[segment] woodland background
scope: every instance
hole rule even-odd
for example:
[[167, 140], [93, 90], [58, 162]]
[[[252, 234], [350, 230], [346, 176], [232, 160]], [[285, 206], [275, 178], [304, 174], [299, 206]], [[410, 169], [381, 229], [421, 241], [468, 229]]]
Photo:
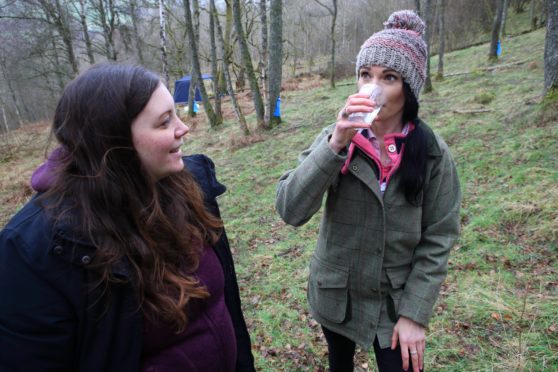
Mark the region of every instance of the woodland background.
[[[429, 25], [426, 37], [430, 45], [431, 56], [498, 39], [503, 35], [527, 31], [513, 29], [506, 25], [507, 14], [529, 14], [529, 29], [544, 27], [547, 17], [543, 0], [365, 0], [274, 0], [270, 2], [253, 0], [158, 0], [1, 0], [0, 5], [0, 108], [4, 131], [27, 123], [49, 118], [59, 95], [66, 83], [91, 64], [107, 60], [139, 64], [161, 73], [172, 91], [174, 81], [185, 75], [195, 75], [195, 61], [199, 61], [200, 70], [205, 73], [215, 72], [217, 86], [208, 89], [222, 94], [227, 91], [223, 70], [230, 71], [232, 86], [228, 91], [250, 89], [253, 94], [257, 116], [261, 116], [257, 99], [261, 96], [274, 103], [280, 86], [290, 79], [317, 74], [330, 77], [330, 84], [334, 86], [335, 79], [351, 76], [354, 72], [354, 60], [360, 46], [369, 35], [382, 28], [382, 24], [393, 10], [416, 9]], [[279, 85], [271, 100], [267, 98], [268, 83], [275, 77]], [[250, 69], [255, 71], [260, 86], [250, 84]], [[272, 56], [282, 68], [268, 68], [273, 52], [279, 55]], [[250, 60], [243, 58], [243, 41], [246, 41]], [[439, 64], [433, 72], [443, 76], [443, 65]], [[272, 124], [259, 122], [258, 127], [269, 128]], [[213, 19], [219, 20], [220, 32], [216, 30]], [[267, 116], [274, 108], [266, 103]], [[210, 117], [211, 123], [217, 125], [221, 122]], [[213, 3], [216, 11], [210, 11]]]
[[[447, 141], [457, 164], [463, 195], [461, 214], [462, 234], [450, 257], [448, 276], [442, 288], [428, 332], [425, 365], [431, 371], [558, 371], [558, 142], [558, 96], [548, 83], [556, 79], [556, 70], [546, 68], [558, 51], [558, 45], [547, 36], [557, 29], [556, 17], [558, 0], [336, 1], [215, 1], [216, 12], [211, 12], [211, 1], [32, 0], [0, 1], [0, 131], [0, 226], [4, 226], [10, 218], [33, 194], [29, 184], [30, 175], [54, 145], [48, 138], [50, 118], [61, 89], [78, 72], [95, 62], [110, 60], [143, 64], [167, 77], [172, 92], [174, 80], [195, 70], [192, 45], [199, 45], [199, 71], [223, 77], [217, 87], [208, 82], [206, 104], [194, 117], [181, 106], [176, 109], [191, 129], [183, 149], [184, 153], [205, 153], [215, 161], [218, 179], [229, 188], [218, 200], [235, 259], [244, 312], [249, 328], [258, 371], [326, 371], [327, 347], [317, 323], [309, 315], [306, 300], [307, 267], [316, 241], [320, 212], [301, 228], [284, 225], [273, 208], [277, 181], [283, 172], [296, 166], [297, 154], [308, 146], [323, 127], [333, 122], [348, 95], [355, 91], [354, 60], [360, 45], [395, 9], [418, 8], [429, 25], [431, 87], [420, 96], [420, 117]], [[271, 106], [268, 80], [280, 78], [281, 122], [259, 117], [242, 47], [232, 18], [236, 3], [258, 85], [268, 115]], [[376, 371], [373, 352], [357, 350], [357, 371]], [[281, 33], [281, 69], [271, 68], [272, 39], [276, 41]], [[224, 42], [214, 33], [216, 48], [211, 48], [211, 19], [219, 19]], [[270, 17], [277, 12], [280, 3], [282, 17]], [[219, 99], [222, 122], [217, 120]], [[231, 75], [227, 85], [225, 64]], [[499, 39], [502, 53], [496, 54]], [[213, 119], [206, 109], [211, 104]]]

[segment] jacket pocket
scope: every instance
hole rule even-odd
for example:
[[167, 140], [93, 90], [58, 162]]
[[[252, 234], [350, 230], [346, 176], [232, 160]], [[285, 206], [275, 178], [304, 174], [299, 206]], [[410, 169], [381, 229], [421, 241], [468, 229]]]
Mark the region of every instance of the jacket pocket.
[[334, 323], [341, 323], [345, 320], [346, 316], [348, 301], [348, 270], [336, 266], [330, 265], [314, 256], [311, 260], [310, 267], [310, 275], [308, 287], [308, 299], [311, 307], [315, 311], [322, 317]]

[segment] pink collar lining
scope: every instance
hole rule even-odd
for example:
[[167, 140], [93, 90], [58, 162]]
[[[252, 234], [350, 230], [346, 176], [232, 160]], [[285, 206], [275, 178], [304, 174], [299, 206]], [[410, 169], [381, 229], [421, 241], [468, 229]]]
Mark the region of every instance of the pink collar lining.
[[341, 173], [345, 176], [349, 171], [349, 165], [354, 153], [355, 147], [359, 148], [375, 162], [378, 167], [380, 175], [379, 179], [382, 191], [384, 190], [391, 177], [398, 168], [401, 162], [405, 145], [404, 143], [402, 144], [399, 152], [397, 152], [396, 138], [405, 138], [408, 133], [414, 129], [414, 125], [410, 121], [403, 130], [403, 133], [397, 133], [389, 134], [384, 136], [384, 145], [387, 153], [391, 161], [391, 164], [384, 167], [380, 159], [379, 150], [372, 145], [369, 139], [365, 137], [359, 132], [353, 138], [349, 146], [348, 156], [342, 168]]

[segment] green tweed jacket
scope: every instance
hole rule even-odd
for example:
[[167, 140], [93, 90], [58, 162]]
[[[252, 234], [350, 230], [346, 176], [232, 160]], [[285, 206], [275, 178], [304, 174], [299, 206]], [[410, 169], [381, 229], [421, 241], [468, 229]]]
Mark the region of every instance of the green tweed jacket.
[[446, 275], [449, 253], [459, 234], [459, 211], [461, 196], [459, 181], [454, 162], [444, 141], [421, 121], [428, 140], [426, 178], [420, 205], [416, 206], [408, 203], [399, 187], [400, 179], [397, 173], [393, 176], [382, 197], [372, 160], [357, 150], [349, 165], [349, 173], [343, 176], [340, 172], [347, 155], [334, 153], [327, 144], [335, 125], [325, 128], [310, 147], [300, 155], [298, 168], [285, 173], [279, 180], [275, 207], [286, 223], [296, 226], [306, 223], [322, 206], [323, 195], [327, 195], [316, 248], [310, 263], [308, 298], [311, 313], [318, 322], [329, 329], [347, 337], [368, 349], [377, 335], [381, 348], [390, 347], [393, 328], [399, 316], [405, 316], [422, 325], [427, 326], [442, 283]]

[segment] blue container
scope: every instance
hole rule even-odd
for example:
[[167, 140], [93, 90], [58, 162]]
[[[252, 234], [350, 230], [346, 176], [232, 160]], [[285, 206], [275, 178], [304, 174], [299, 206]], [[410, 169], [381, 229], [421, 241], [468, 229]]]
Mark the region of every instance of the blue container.
[[280, 111], [280, 101], [281, 101], [280, 97], [278, 97], [276, 102], [275, 109], [273, 113], [274, 118], [275, 117], [279, 117], [281, 116]]
[[502, 50], [500, 40], [498, 40], [497, 43], [497, 50], [496, 52], [497, 56], [500, 56], [502, 52]]

